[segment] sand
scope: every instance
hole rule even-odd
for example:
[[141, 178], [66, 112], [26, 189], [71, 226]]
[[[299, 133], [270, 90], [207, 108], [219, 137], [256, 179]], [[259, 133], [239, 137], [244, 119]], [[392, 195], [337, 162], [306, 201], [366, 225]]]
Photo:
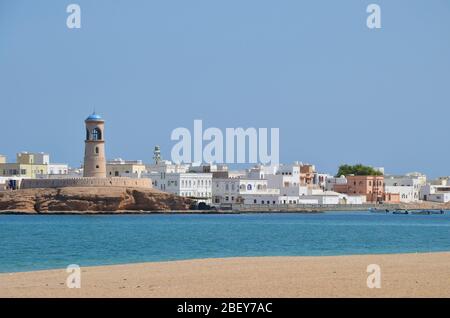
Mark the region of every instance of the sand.
[[[81, 289], [69, 289], [66, 285], [67, 274], [65, 269], [20, 273], [0, 274], [0, 297], [195, 297], [426, 297], [450, 297], [450, 252], [438, 253], [315, 257], [273, 257], [210, 259], [89, 267], [81, 267]], [[367, 278], [370, 274], [366, 272], [368, 264], [379, 264], [381, 271], [381, 288], [367, 288]]]

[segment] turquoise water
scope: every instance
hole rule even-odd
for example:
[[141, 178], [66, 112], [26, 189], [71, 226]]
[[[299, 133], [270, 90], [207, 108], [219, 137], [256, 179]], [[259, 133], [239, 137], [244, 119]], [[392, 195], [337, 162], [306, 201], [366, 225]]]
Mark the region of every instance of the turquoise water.
[[0, 272], [9, 272], [56, 268], [64, 268], [70, 264], [77, 264], [81, 266], [114, 264], [151, 261], [160, 261], [201, 258], [244, 256], [315, 255], [327, 255], [450, 251], [450, 212], [440, 215], [389, 215], [360, 212], [332, 212], [320, 214], [253, 214], [231, 215], [132, 215], [110, 216], [34, 216], [0, 215]]

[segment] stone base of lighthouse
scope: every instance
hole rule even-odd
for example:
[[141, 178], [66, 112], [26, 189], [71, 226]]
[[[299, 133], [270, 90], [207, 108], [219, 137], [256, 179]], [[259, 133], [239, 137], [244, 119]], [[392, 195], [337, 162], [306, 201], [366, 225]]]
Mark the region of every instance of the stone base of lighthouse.
[[20, 187], [22, 189], [47, 188], [79, 187], [119, 187], [142, 188], [152, 188], [152, 184], [151, 179], [147, 178], [143, 178], [135, 179], [137, 178], [116, 177], [106, 178], [84, 177], [77, 177], [73, 178], [49, 179], [26, 179], [22, 180]]

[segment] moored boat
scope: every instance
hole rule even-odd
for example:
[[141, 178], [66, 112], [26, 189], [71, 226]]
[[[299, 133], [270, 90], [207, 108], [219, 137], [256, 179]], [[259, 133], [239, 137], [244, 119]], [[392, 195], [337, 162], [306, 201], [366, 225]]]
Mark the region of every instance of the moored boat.
[[419, 210], [415, 211], [411, 211], [411, 214], [418, 215], [430, 215], [431, 213], [431, 211], [427, 210]]
[[389, 213], [389, 211], [390, 210], [386, 209], [371, 208], [370, 207], [369, 212], [374, 213]]
[[394, 214], [409, 214], [408, 210], [404, 210], [398, 209], [392, 212]]

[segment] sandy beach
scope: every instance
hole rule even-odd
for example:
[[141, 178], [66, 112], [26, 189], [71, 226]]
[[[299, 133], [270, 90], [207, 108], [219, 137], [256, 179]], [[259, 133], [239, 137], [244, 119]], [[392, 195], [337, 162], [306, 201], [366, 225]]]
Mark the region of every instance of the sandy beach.
[[[0, 274], [0, 297], [450, 297], [450, 252], [440, 253], [314, 257], [271, 257], [249, 258], [211, 259], [90, 267], [81, 268], [81, 289], [66, 288], [66, 269], [18, 273]], [[378, 264], [381, 269], [381, 288], [367, 288], [367, 268], [368, 264]]]

